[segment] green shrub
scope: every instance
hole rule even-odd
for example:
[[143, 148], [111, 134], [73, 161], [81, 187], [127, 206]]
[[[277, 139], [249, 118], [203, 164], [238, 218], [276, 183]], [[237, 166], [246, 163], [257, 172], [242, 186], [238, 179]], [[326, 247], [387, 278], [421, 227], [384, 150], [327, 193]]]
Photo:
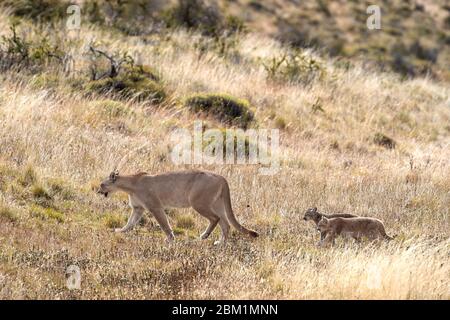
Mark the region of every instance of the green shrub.
[[173, 230], [174, 235], [176, 236], [180, 236], [185, 234], [185, 231], [182, 229], [178, 227], [174, 227]]
[[119, 214], [111, 213], [109, 213], [105, 215], [103, 219], [105, 225], [109, 228], [119, 228], [121, 227], [125, 224], [125, 220], [123, 216]]
[[60, 77], [55, 74], [43, 73], [35, 76], [31, 79], [30, 83], [33, 87], [37, 89], [48, 88], [56, 88], [58, 85], [60, 81]]
[[46, 182], [49, 188], [49, 192], [52, 196], [56, 196], [56, 195], [60, 197], [64, 200], [71, 200], [75, 198], [75, 193], [73, 189], [68, 186], [64, 180], [57, 178], [51, 178]]
[[3, 204], [0, 203], [0, 220], [5, 220], [9, 222], [16, 222], [18, 218], [16, 212], [7, 206]]
[[31, 192], [34, 198], [42, 199], [46, 200], [50, 200], [52, 198], [47, 190], [47, 189], [42, 186], [38, 184], [32, 185]]
[[127, 64], [122, 67], [122, 71], [127, 74], [128, 78], [133, 79], [131, 80], [138, 81], [144, 79], [148, 79], [159, 82], [161, 79], [159, 73], [153, 68], [147, 65], [133, 64]]
[[217, 36], [212, 39], [208, 37], [200, 37], [193, 43], [193, 47], [197, 50], [200, 56], [208, 53], [215, 52], [220, 56], [228, 59], [234, 62], [242, 60], [242, 56], [239, 50], [239, 43], [242, 38], [238, 35], [221, 34]]
[[144, 78], [139, 79], [135, 78], [129, 78], [126, 76], [120, 76], [115, 78], [107, 78], [91, 81], [86, 85], [85, 89], [90, 92], [96, 92], [102, 94], [111, 95], [126, 99], [135, 99], [139, 101], [143, 101], [146, 100], [155, 103], [159, 103], [164, 100], [166, 95], [162, 84], [152, 80]]
[[32, 43], [30, 47], [29, 54], [30, 61], [35, 64], [39, 64], [40, 65], [45, 63], [51, 60], [51, 59], [58, 58], [62, 59], [65, 53], [59, 49], [57, 44], [53, 44], [49, 41], [47, 37], [43, 37]]
[[15, 58], [20, 61], [27, 59], [29, 55], [29, 51], [30, 43], [23, 38], [18, 35], [16, 29], [18, 24], [15, 23], [10, 26], [11, 35], [9, 36], [3, 35], [2, 38], [1, 46], [5, 53], [9, 55], [10, 57]]
[[215, 117], [218, 120], [228, 124], [236, 125], [243, 128], [247, 128], [249, 124], [253, 121], [254, 115], [247, 100], [242, 99], [238, 99], [226, 94], [222, 94], [196, 94], [189, 97], [185, 100], [185, 106], [196, 112], [204, 112]]
[[279, 129], [286, 129], [287, 125], [286, 121], [283, 117], [277, 116], [274, 121], [275, 123], [275, 127]]
[[322, 63], [312, 56], [300, 50], [293, 50], [279, 56], [273, 57], [267, 61], [262, 63], [267, 73], [269, 78], [278, 81], [284, 81], [308, 84], [313, 80], [317, 78], [322, 78], [325, 74], [325, 69]]
[[117, 76], [113, 77], [109, 76], [101, 79], [89, 81], [85, 86], [85, 89], [89, 92], [95, 92], [100, 94], [109, 95], [120, 98], [129, 99], [135, 99], [138, 101], [149, 101], [153, 103], [160, 103], [165, 99], [166, 95], [163, 84], [162, 85], [160, 77], [151, 67], [144, 65], [134, 65], [133, 62], [122, 66]]
[[[62, 50], [59, 49], [57, 44], [51, 44], [49, 40], [45, 37], [39, 37], [33, 41], [26, 40], [25, 38], [19, 36], [16, 29], [19, 24], [13, 23], [10, 27], [11, 34], [2, 36], [0, 43], [0, 59], [2, 62], [2, 68], [7, 69], [13, 66], [25, 67], [24, 69], [28, 71], [36, 69], [40, 70], [44, 66], [51, 61], [56, 61], [55, 58], [60, 62], [65, 54]], [[61, 64], [55, 65], [60, 66]]]
[[36, 217], [42, 220], [55, 220], [60, 223], [64, 222], [64, 215], [60, 212], [52, 208], [44, 208], [40, 206], [36, 205], [34, 205], [29, 209], [30, 214], [32, 217]]
[[31, 165], [28, 165], [22, 173], [20, 177], [18, 179], [18, 183], [23, 186], [29, 186], [33, 184], [37, 181], [37, 175], [35, 171]]
[[192, 216], [188, 215], [181, 215], [176, 218], [176, 226], [177, 228], [186, 229], [194, 229], [195, 227], [195, 221]]

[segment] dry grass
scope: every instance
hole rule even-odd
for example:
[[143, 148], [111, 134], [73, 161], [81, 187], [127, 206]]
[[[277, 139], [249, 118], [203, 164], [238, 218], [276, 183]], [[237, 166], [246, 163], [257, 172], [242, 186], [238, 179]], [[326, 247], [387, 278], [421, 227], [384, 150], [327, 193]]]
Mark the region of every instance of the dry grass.
[[[142, 61], [158, 68], [171, 97], [160, 107], [128, 101], [117, 104], [69, 90], [63, 81], [58, 90], [33, 87], [30, 77], [10, 71], [0, 76], [0, 204], [0, 298], [170, 299], [321, 298], [450, 299], [449, 223], [450, 193], [450, 91], [447, 85], [424, 79], [401, 81], [394, 75], [375, 73], [357, 66], [348, 70], [335, 67], [332, 61], [325, 61], [327, 78], [315, 80], [308, 86], [270, 81], [259, 60], [280, 54], [285, 49], [272, 40], [250, 35], [244, 36], [236, 49], [242, 57], [235, 63], [210, 51], [200, 56], [194, 45], [200, 36], [179, 30], [156, 40], [158, 45], [84, 26], [71, 50], [81, 55], [85, 39], [96, 36], [110, 50], [126, 49], [133, 54], [141, 53]], [[120, 159], [127, 158], [121, 169], [128, 172], [144, 170], [155, 173], [182, 168], [170, 163], [169, 133], [176, 127], [192, 128], [195, 117], [179, 103], [193, 92], [223, 92], [248, 100], [255, 109], [255, 118], [259, 128], [273, 128], [283, 120], [281, 138], [283, 163], [280, 172], [273, 176], [259, 176], [256, 166], [202, 166], [225, 176], [230, 182], [234, 210], [242, 223], [260, 232], [261, 237], [253, 241], [235, 233], [227, 247], [212, 246], [219, 233], [207, 241], [196, 240], [208, 223], [189, 210], [174, 210], [169, 213], [169, 219], [178, 232], [178, 242], [167, 247], [162, 233], [153, 219], [128, 234], [114, 234], [110, 229], [123, 224], [129, 211], [124, 194], [102, 199], [92, 189]], [[318, 236], [313, 226], [302, 220], [304, 209], [314, 205], [326, 212], [348, 212], [383, 219], [389, 233], [399, 236], [390, 243], [360, 244], [340, 241], [335, 248], [324, 249], [316, 247]], [[81, 290], [67, 290], [65, 283], [65, 270], [71, 263], [81, 267]], [[380, 132], [396, 140], [396, 149], [390, 150], [373, 143], [374, 136]], [[219, 122], [206, 117], [208, 127], [223, 127]], [[0, 18], [0, 31], [5, 20]]]

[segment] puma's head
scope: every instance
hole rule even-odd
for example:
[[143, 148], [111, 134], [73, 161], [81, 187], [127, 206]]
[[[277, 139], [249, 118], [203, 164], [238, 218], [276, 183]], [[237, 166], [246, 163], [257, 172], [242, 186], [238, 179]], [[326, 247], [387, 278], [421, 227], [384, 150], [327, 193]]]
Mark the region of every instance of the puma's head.
[[107, 198], [108, 194], [113, 192], [117, 190], [116, 183], [119, 173], [117, 170], [114, 170], [109, 176], [108, 178], [101, 182], [98, 192], [99, 194], [103, 194]]
[[317, 226], [318, 231], [322, 232], [328, 230], [329, 226], [329, 219], [325, 218], [327, 217], [322, 217], [322, 218], [319, 222]]
[[315, 220], [320, 217], [319, 213], [317, 211], [317, 207], [313, 207], [315, 208], [310, 208], [306, 210], [305, 214], [303, 219], [306, 221], [311, 220]]

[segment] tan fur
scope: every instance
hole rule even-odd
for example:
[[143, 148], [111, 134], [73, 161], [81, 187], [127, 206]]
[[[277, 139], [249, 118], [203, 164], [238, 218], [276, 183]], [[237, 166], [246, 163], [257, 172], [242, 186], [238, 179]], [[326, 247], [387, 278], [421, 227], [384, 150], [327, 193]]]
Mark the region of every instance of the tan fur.
[[232, 209], [228, 183], [224, 177], [210, 172], [192, 170], [188, 171], [172, 172], [156, 175], [149, 175], [145, 173], [140, 173], [133, 175], [120, 175], [116, 172], [111, 173], [109, 178], [103, 181], [98, 192], [106, 196], [110, 193], [117, 191], [125, 191], [129, 196], [129, 202], [133, 211], [124, 227], [114, 231], [119, 232], [125, 232], [131, 230], [140, 220], [145, 210], [151, 212], [167, 236], [168, 241], [173, 241], [174, 235], [167, 218], [164, 209], [168, 207], [179, 208], [186, 208], [191, 207], [210, 221], [206, 230], [202, 233], [201, 238], [205, 240], [219, 223], [222, 232], [221, 243], [226, 242], [231, 224], [238, 230], [253, 237], [258, 237], [257, 233], [244, 227], [237, 221]]
[[382, 221], [378, 219], [365, 217], [347, 218], [332, 218], [330, 219], [323, 217], [318, 224], [319, 231], [328, 233], [323, 241], [321, 241], [321, 245], [330, 243], [334, 243], [335, 238], [340, 235], [353, 237], [356, 240], [366, 237], [372, 240], [377, 238], [390, 240], [393, 239], [386, 234], [384, 225]]
[[[305, 214], [303, 219], [306, 221], [311, 220], [316, 224], [316, 228], [321, 218], [325, 217], [329, 219], [338, 217], [347, 218], [359, 217], [358, 216], [350, 214], [343, 213], [333, 214], [325, 214], [318, 212], [317, 207], [313, 207], [315, 208], [310, 208], [306, 210]], [[320, 233], [320, 241], [324, 240], [328, 232], [324, 231]]]

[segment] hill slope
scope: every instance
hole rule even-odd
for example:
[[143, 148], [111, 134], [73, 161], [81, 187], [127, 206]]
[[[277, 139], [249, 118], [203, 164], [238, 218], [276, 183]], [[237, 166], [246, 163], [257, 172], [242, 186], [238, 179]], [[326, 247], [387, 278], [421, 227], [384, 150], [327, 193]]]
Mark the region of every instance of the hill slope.
[[[349, 65], [308, 50], [286, 47], [272, 38], [252, 33], [216, 38], [183, 28], [165, 29], [139, 36], [134, 36], [100, 24], [82, 23], [80, 30], [67, 31], [58, 21], [52, 26], [21, 17], [19, 25], [9, 30], [13, 10], [9, 7], [0, 14], [1, 51], [0, 100], [0, 298], [147, 298], [232, 298], [392, 298], [407, 299], [426, 298], [449, 299], [449, 287], [450, 139], [450, 89], [445, 82], [422, 78], [403, 80], [398, 74], [378, 71], [356, 62]], [[127, 234], [114, 234], [110, 229], [124, 225], [129, 210], [126, 196], [118, 194], [106, 199], [94, 193], [100, 179], [105, 178], [118, 162], [123, 173], [145, 170], [154, 173], [193, 167], [211, 170], [226, 176], [230, 184], [234, 209], [239, 220], [262, 235], [254, 241], [235, 233], [226, 247], [213, 246], [218, 233], [205, 243], [196, 239], [208, 223], [190, 210], [169, 210], [168, 214], [179, 241], [172, 246], [165, 246], [163, 234], [152, 218], [148, 218], [135, 230]], [[258, 175], [259, 165], [175, 165], [169, 158], [174, 145], [168, 138], [176, 128], [193, 130], [193, 121], [201, 119], [207, 128], [237, 128], [242, 124], [224, 116], [193, 112], [186, 104], [186, 98], [198, 94], [220, 93], [249, 108], [253, 115], [248, 128], [280, 129], [280, 171], [272, 176]], [[310, 205], [326, 212], [348, 212], [383, 219], [389, 234], [398, 234], [396, 240], [388, 243], [356, 243], [340, 240], [334, 248], [317, 248], [318, 236], [314, 227], [303, 221], [303, 213]], [[81, 273], [81, 290], [67, 290], [66, 269], [71, 265], [79, 266]], [[104, 54], [116, 61], [124, 60], [117, 75], [112, 76], [110, 60]]]
[[447, 1], [407, 0], [381, 1], [377, 2], [381, 13], [381, 30], [369, 30], [366, 24], [369, 14], [366, 9], [375, 3], [368, 1], [281, 1], [271, 0], [262, 2], [242, 0], [229, 2], [230, 11], [245, 20], [251, 29], [298, 46], [315, 46], [332, 55], [354, 59], [357, 58], [368, 63], [373, 63], [384, 69], [392, 70], [407, 76], [413, 76], [429, 74], [446, 81], [450, 81], [450, 8]]

